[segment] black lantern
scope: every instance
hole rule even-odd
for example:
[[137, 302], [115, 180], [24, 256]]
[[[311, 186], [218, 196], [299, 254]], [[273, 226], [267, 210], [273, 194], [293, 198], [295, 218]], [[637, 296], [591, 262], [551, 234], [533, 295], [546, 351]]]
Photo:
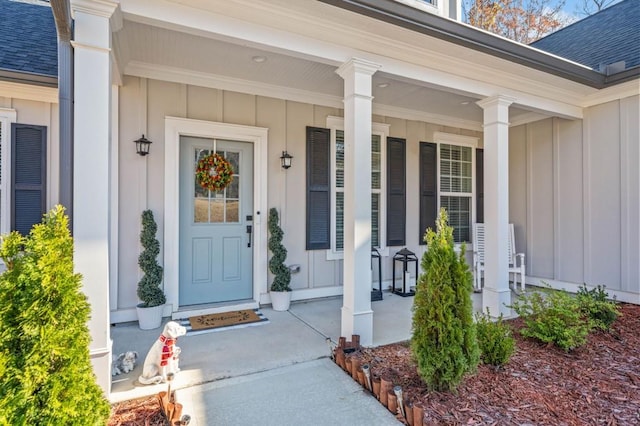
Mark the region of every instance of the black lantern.
[[281, 157], [280, 156], [281, 162], [281, 164], [282, 168], [287, 169], [291, 167], [292, 163], [292, 158], [293, 158], [287, 151], [283, 151]]
[[145, 156], [150, 153], [149, 152], [150, 144], [153, 143], [149, 140], [145, 138], [144, 134], [143, 133], [142, 137], [134, 141], [136, 145], [136, 149], [137, 153], [141, 156]]

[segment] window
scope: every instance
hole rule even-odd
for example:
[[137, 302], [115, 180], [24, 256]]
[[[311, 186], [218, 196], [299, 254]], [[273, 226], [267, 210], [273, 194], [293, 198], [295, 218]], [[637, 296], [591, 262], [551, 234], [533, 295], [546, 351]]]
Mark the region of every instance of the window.
[[[344, 140], [343, 119], [338, 117], [329, 117], [327, 121], [328, 126], [331, 130], [331, 157], [332, 161], [331, 170], [331, 199], [334, 213], [331, 218], [331, 247], [328, 253], [328, 258], [333, 259], [341, 258], [344, 247], [344, 178], [345, 174], [344, 151]], [[385, 143], [388, 133], [389, 125], [373, 123], [372, 128], [371, 153], [371, 208], [372, 214], [371, 221], [372, 247], [385, 247], [385, 229], [383, 225], [385, 221], [385, 196], [382, 190], [385, 186], [383, 170], [385, 166]]]
[[472, 147], [446, 144], [439, 144], [440, 189], [440, 207], [445, 207], [448, 213], [449, 223], [454, 229], [454, 241], [459, 242], [470, 241], [471, 218], [472, 212], [471, 208], [473, 195], [472, 186]]
[[[481, 187], [482, 180], [475, 179], [476, 168], [478, 173], [482, 173], [481, 164], [476, 164], [476, 152], [477, 138], [448, 134], [437, 132], [434, 136], [436, 143], [421, 142], [420, 153], [420, 219], [421, 244], [426, 228], [435, 226], [435, 220], [438, 210], [443, 206], [447, 211], [450, 225], [454, 230], [454, 241], [458, 243], [471, 241], [471, 225], [478, 218], [482, 218], [482, 207], [483, 191]], [[482, 155], [478, 154], [478, 160], [482, 160]]]

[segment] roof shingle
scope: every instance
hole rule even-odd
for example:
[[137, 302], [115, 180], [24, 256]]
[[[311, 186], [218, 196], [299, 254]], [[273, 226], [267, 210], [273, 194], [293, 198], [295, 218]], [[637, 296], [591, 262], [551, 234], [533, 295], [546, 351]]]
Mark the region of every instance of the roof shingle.
[[640, 65], [640, 0], [624, 0], [620, 2], [557, 31], [532, 43], [531, 46], [599, 70], [603, 67], [621, 61], [625, 61], [626, 69]]
[[11, 71], [31, 73], [49, 76], [57, 77], [57, 37], [54, 19], [51, 8], [48, 3], [42, 1], [0, 0], [0, 68]]

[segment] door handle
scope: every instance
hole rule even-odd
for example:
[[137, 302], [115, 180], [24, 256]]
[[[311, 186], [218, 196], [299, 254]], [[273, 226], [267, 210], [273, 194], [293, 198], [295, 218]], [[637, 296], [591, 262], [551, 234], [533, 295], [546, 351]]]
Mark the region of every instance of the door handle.
[[246, 227], [246, 231], [248, 235], [248, 242], [247, 247], [251, 247], [252, 241], [252, 225], [247, 225]]

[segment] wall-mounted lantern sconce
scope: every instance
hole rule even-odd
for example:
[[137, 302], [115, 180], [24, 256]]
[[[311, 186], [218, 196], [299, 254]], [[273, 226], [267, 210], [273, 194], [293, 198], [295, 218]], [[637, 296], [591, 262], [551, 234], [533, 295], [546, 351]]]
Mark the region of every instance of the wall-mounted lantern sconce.
[[150, 144], [153, 143], [149, 140], [145, 138], [144, 134], [143, 133], [142, 137], [134, 141], [136, 145], [136, 152], [141, 156], [145, 156], [150, 153], [149, 152]]
[[293, 158], [287, 151], [283, 151], [281, 157], [280, 156], [281, 162], [281, 164], [282, 168], [287, 169], [291, 167], [292, 163], [292, 158]]

